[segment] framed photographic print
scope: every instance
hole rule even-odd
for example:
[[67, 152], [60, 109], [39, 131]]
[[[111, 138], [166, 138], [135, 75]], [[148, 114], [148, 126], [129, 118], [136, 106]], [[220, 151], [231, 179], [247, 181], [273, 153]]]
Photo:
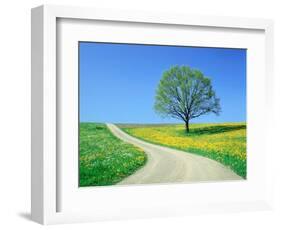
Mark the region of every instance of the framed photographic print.
[[41, 6], [32, 10], [32, 219], [43, 224], [144, 217], [180, 215], [196, 213], [266, 209], [271, 207], [271, 152], [270, 148], [271, 120], [274, 102], [272, 89], [273, 79], [273, 23], [268, 19], [247, 19], [224, 17], [204, 17], [120, 11], [106, 11], [73, 7], [53, 6]]

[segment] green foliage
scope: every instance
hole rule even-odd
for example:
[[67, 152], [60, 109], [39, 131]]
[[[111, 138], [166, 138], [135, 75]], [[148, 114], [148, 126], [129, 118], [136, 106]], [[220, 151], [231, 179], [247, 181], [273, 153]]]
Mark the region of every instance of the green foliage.
[[89, 186], [112, 185], [118, 183], [124, 178], [134, 173], [137, 169], [145, 164], [146, 160], [146, 154], [140, 149], [130, 144], [128, 144], [120, 140], [112, 134], [105, 124], [89, 123], [80, 123], [80, 145], [79, 143], [80, 152], [79, 182], [80, 186]]
[[168, 116], [179, 119], [184, 120], [187, 126], [190, 120], [206, 114], [213, 113], [219, 115], [221, 110], [219, 100], [216, 96], [215, 92], [212, 87], [211, 80], [203, 75], [203, 73], [198, 70], [192, 69], [187, 66], [175, 66], [164, 72], [162, 77], [158, 85], [156, 92], [154, 108], [157, 113], [163, 117]]

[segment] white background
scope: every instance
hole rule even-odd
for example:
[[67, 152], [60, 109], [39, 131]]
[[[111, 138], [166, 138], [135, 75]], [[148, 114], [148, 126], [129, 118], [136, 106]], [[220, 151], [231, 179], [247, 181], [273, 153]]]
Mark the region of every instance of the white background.
[[[52, 1], [20, 0], [1, 1], [0, 16], [1, 39], [0, 46], [0, 77], [1, 81], [0, 86], [1, 111], [0, 116], [0, 155], [0, 177], [1, 181], [0, 198], [0, 229], [17, 229], [21, 228], [34, 229], [42, 228], [29, 220], [30, 198], [30, 8], [45, 3], [66, 4], [97, 7], [178, 13], [216, 15], [254, 17], [262, 17], [275, 19], [275, 85], [278, 90], [276, 97], [281, 98], [281, 81], [280, 77], [281, 73], [280, 61], [281, 55], [281, 18], [279, 1], [268, 0], [254, 1], [237, 0], [233, 1], [217, 0], [208, 1], [198, 0], [174, 0], [170, 1], [158, 0], [140, 0], [136, 1], [114, 0], [109, 1], [81, 0], [56, 0]], [[107, 222], [84, 224], [49, 226], [45, 228], [60, 229], [75, 229], [79, 228], [90, 229], [189, 229], [256, 229], [281, 229], [281, 188], [281, 175], [279, 167], [281, 160], [281, 152], [275, 151], [275, 166], [276, 172], [275, 201], [276, 207], [274, 211], [267, 212], [239, 213], [229, 215], [205, 215], [160, 219], [138, 220]], [[276, 149], [280, 149], [277, 136], [281, 127], [277, 117], [281, 117], [281, 111], [278, 107], [275, 114], [276, 121]]]

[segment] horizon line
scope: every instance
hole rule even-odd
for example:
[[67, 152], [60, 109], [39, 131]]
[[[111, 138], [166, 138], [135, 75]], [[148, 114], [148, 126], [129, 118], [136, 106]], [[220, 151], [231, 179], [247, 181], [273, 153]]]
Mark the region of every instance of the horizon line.
[[[105, 123], [120, 124], [152, 124], [150, 125], [157, 124], [184, 124], [184, 122], [172, 123], [174, 122], [165, 122], [161, 123], [157, 122], [149, 122], [145, 123], [147, 122], [142, 123], [138, 122], [105, 122], [89, 121], [79, 121], [79, 123], [102, 123], [107, 124]], [[247, 121], [225, 121], [223, 122], [191, 122], [188, 124], [215, 124], [232, 123], [247, 123]]]

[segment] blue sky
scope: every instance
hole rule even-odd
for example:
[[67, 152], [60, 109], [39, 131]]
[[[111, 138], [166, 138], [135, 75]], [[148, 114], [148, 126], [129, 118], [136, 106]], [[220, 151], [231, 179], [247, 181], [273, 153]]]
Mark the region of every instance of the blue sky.
[[153, 107], [156, 88], [163, 72], [174, 65], [186, 65], [200, 70], [212, 80], [213, 87], [221, 101], [222, 112], [220, 116], [212, 115], [206, 115], [190, 121], [194, 123], [203, 122], [233, 122], [246, 120], [246, 50], [242, 49], [211, 48], [191, 47], [161, 46], [149, 45], [117, 44], [86, 42], [79, 42], [79, 53], [80, 101], [80, 122], [87, 122], [137, 123], [178, 123], [182, 121], [169, 118], [163, 119], [154, 112]]

